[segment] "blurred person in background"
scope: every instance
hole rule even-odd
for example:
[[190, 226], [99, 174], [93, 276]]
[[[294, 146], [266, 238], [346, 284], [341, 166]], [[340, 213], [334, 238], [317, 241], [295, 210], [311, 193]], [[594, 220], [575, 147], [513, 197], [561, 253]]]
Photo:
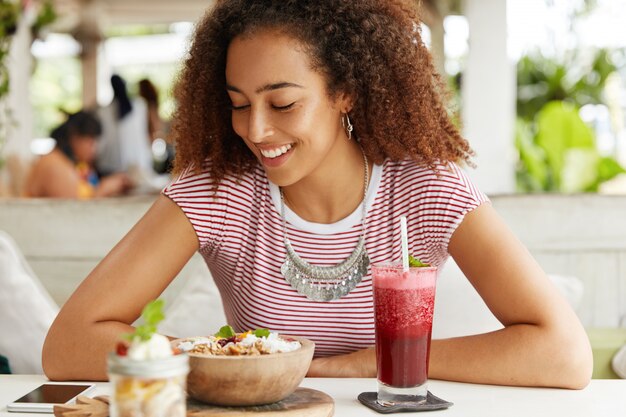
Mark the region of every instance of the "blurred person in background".
[[135, 177], [148, 177], [154, 174], [147, 118], [147, 105], [141, 98], [131, 100], [128, 94], [125, 81], [118, 75], [113, 75], [110, 80], [113, 91], [113, 101], [107, 106], [98, 109], [98, 115], [102, 123], [102, 131], [101, 140], [98, 147], [98, 153], [96, 165], [100, 173], [107, 174], [119, 172], [126, 172]]
[[118, 173], [103, 178], [99, 177], [94, 165], [97, 152], [98, 139], [102, 131], [101, 124], [95, 116], [85, 111], [81, 111], [69, 116], [65, 122], [51, 132], [51, 137], [56, 140], [56, 146], [52, 151], [35, 162], [28, 176], [24, 192], [27, 197], [84, 198], [116, 196], [124, 194], [132, 188], [131, 182], [126, 174]]
[[159, 104], [158, 91], [152, 82], [148, 79], [145, 78], [140, 80], [138, 84], [140, 97], [144, 99], [147, 106], [147, 120], [148, 130], [151, 141], [153, 141], [158, 138], [163, 138], [164, 132], [162, 131], [163, 123], [159, 115]]

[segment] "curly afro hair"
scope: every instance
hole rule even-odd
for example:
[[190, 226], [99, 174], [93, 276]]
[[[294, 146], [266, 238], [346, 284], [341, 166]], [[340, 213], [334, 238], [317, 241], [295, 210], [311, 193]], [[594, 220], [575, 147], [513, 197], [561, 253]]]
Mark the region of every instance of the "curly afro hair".
[[190, 166], [199, 172], [205, 165], [216, 182], [228, 174], [239, 176], [258, 163], [253, 154], [236, 134], [231, 126], [230, 101], [226, 89], [225, 69], [228, 46], [233, 38], [263, 30], [276, 30], [301, 42], [311, 57], [312, 67], [326, 77], [328, 96], [333, 97], [342, 92], [351, 94], [354, 105], [349, 115], [355, 126], [354, 133], [368, 157], [379, 165], [386, 158], [397, 160], [409, 158], [431, 167], [443, 162], [470, 162], [472, 150], [451, 121], [443, 101], [443, 85], [433, 65], [430, 55], [421, 38], [419, 19], [414, 5], [405, 0], [217, 0], [215, 6], [207, 12], [197, 26], [189, 52], [175, 90], [178, 105], [172, 121], [172, 134], [176, 144], [175, 174]]

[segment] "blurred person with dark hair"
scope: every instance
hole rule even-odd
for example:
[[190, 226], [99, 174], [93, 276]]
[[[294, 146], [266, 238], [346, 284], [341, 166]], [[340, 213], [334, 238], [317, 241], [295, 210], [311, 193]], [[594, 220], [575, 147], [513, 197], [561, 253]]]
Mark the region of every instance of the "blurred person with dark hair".
[[153, 174], [152, 163], [152, 157], [148, 127], [146, 116], [147, 111], [146, 104], [142, 99], [132, 99], [128, 94], [126, 84], [123, 78], [114, 74], [111, 78], [111, 85], [113, 92], [113, 99], [110, 104], [98, 110], [98, 115], [102, 123], [102, 131], [101, 140], [98, 147], [97, 165], [98, 171], [107, 174], [118, 172], [139, 171], [148, 175]]
[[149, 135], [152, 142], [152, 149], [154, 161], [153, 168], [157, 173], [162, 174], [169, 172], [172, 167], [175, 154], [173, 144], [166, 138], [167, 124], [159, 117], [159, 94], [157, 88], [149, 79], [145, 78], [140, 80], [138, 84], [139, 90], [139, 95], [144, 99], [147, 106], [147, 119]]
[[80, 111], [69, 116], [67, 121], [62, 124], [51, 132], [51, 137], [56, 140], [56, 147], [48, 154], [36, 161], [28, 177], [25, 189], [25, 197], [80, 198], [104, 197], [120, 195], [126, 193], [131, 187], [131, 183], [127, 175], [119, 173], [101, 179], [95, 169], [94, 164], [97, 151], [98, 138], [102, 131], [101, 124], [95, 116], [85, 111]]
[[147, 107], [147, 115], [148, 131], [152, 142], [159, 137], [163, 139], [164, 133], [162, 129], [163, 123], [159, 115], [159, 102], [158, 91], [152, 82], [148, 79], [145, 78], [140, 80], [138, 84], [139, 90], [139, 95], [145, 100]]

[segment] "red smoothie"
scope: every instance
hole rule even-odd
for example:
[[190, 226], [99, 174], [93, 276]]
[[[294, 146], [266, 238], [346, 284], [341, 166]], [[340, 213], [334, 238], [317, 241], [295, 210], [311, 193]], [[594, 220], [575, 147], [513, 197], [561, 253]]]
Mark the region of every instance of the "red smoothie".
[[375, 315], [378, 380], [384, 384], [398, 388], [406, 388], [419, 386], [427, 382], [430, 343], [434, 305], [436, 273], [436, 268], [413, 268], [404, 274], [400, 266], [395, 268], [373, 268]]

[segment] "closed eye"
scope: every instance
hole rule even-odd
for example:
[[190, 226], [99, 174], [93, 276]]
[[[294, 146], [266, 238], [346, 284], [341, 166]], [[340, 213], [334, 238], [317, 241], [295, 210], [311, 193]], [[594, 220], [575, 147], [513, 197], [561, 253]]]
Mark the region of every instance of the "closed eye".
[[230, 106], [229, 106], [231, 110], [236, 111], [244, 110], [250, 107], [250, 105], [248, 105], [236, 106], [231, 104]]
[[295, 102], [293, 102], [289, 104], [284, 106], [278, 106], [272, 105], [272, 109], [273, 108], [276, 110], [282, 111], [286, 111], [290, 109], [294, 106]]

